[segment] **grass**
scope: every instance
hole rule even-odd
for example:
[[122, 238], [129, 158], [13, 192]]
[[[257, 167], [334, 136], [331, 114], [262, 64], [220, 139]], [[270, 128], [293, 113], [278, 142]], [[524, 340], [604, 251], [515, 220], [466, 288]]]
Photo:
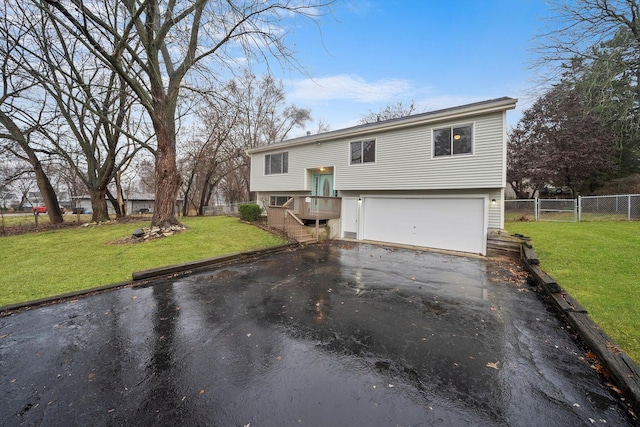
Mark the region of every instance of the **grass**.
[[542, 268], [586, 308], [593, 319], [615, 342], [637, 362], [640, 363], [640, 275], [640, 222], [591, 222], [569, 223], [535, 222], [515, 222], [505, 224], [505, 228], [512, 233], [518, 233], [531, 237], [533, 246], [541, 260]]
[[[35, 216], [29, 213], [22, 214], [4, 214], [0, 215], [0, 227], [25, 226], [35, 225]], [[87, 222], [91, 220], [91, 215], [87, 214], [75, 215], [77, 214], [66, 214], [64, 217], [65, 222], [77, 222], [79, 216], [79, 222]], [[38, 214], [38, 224], [49, 224], [49, 218], [47, 214]]]
[[47, 297], [122, 281], [130, 280], [132, 272], [243, 251], [274, 246], [286, 243], [283, 239], [256, 227], [239, 222], [237, 218], [223, 217], [181, 218], [189, 230], [167, 238], [157, 239], [140, 244], [110, 244], [116, 240], [129, 236], [134, 229], [150, 225], [149, 221], [133, 222], [87, 227], [76, 227], [10, 236], [0, 237], [0, 306]]

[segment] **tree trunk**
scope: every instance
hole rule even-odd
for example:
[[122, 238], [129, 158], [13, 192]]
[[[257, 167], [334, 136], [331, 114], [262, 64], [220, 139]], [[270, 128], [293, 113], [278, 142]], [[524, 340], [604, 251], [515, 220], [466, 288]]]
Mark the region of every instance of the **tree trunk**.
[[106, 189], [97, 190], [91, 191], [91, 202], [93, 214], [92, 215], [92, 222], [100, 222], [109, 221], [110, 219], [108, 212], [106, 197]]
[[161, 128], [159, 129], [155, 126], [158, 147], [155, 153], [155, 176], [156, 180], [155, 197], [155, 207], [151, 223], [155, 226], [162, 227], [166, 227], [180, 224], [175, 215], [175, 205], [177, 200], [177, 196], [181, 183], [181, 179], [177, 169], [175, 143], [175, 135], [168, 132], [165, 126], [157, 126]]
[[115, 175], [115, 181], [117, 197], [117, 202], [118, 206], [117, 213], [118, 217], [124, 217], [127, 215], [126, 202], [123, 197], [121, 178], [123, 172], [122, 170], [118, 170]]
[[187, 217], [189, 213], [189, 200], [192, 186], [195, 174], [195, 168], [194, 168], [191, 173], [184, 192], [183, 208], [183, 212], [182, 213], [183, 217]]
[[162, 227], [166, 227], [180, 224], [175, 215], [175, 205], [180, 185], [180, 177], [177, 169], [175, 153], [175, 148], [170, 150], [171, 154], [167, 154], [166, 150], [157, 150], [156, 154], [155, 177], [156, 175], [155, 204], [154, 213], [152, 219], [152, 225]]
[[9, 131], [12, 140], [16, 142], [23, 150], [27, 156], [29, 162], [34, 170], [37, 186], [40, 192], [46, 207], [51, 224], [58, 224], [64, 221], [57, 197], [48, 177], [42, 168], [42, 166], [35, 152], [29, 144], [28, 140], [13, 120], [4, 113], [0, 111], [0, 123]]
[[198, 216], [204, 216], [204, 212], [206, 204], [205, 200], [206, 200], [207, 196], [206, 194], [209, 187], [209, 183], [211, 179], [212, 173], [210, 170], [205, 177], [204, 182], [202, 185], [200, 196], [200, 200], [198, 208]]
[[181, 184], [181, 178], [177, 167], [176, 154], [175, 127], [175, 111], [177, 100], [177, 91], [174, 99], [169, 95], [163, 94], [161, 86], [157, 87], [152, 84], [152, 93], [154, 100], [154, 113], [152, 117], [153, 126], [156, 134], [157, 148], [155, 152], [155, 206], [151, 222], [152, 226], [167, 227], [180, 224], [176, 217], [175, 212], [177, 197]]
[[122, 205], [120, 201], [117, 199], [121, 199], [120, 195], [119, 194], [117, 198], [113, 196], [109, 190], [106, 190], [106, 196], [109, 202], [112, 206], [114, 210], [117, 219], [123, 218], [124, 217], [122, 209]]
[[48, 177], [42, 169], [40, 162], [34, 155], [34, 160], [30, 159], [35, 172], [37, 185], [39, 189], [44, 202], [47, 209], [47, 213], [51, 224], [56, 224], [61, 223], [64, 221], [57, 197]]

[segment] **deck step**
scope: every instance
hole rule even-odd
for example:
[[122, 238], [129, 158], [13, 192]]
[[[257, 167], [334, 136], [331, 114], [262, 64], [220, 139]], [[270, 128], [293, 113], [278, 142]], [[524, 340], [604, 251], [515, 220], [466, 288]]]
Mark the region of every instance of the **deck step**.
[[505, 232], [496, 232], [492, 233], [489, 233], [487, 240], [487, 256], [504, 256], [516, 258], [520, 258], [524, 239], [514, 236], [512, 236]]
[[304, 243], [315, 242], [316, 240], [301, 224], [293, 219], [285, 222], [285, 231], [286, 235], [300, 243]]

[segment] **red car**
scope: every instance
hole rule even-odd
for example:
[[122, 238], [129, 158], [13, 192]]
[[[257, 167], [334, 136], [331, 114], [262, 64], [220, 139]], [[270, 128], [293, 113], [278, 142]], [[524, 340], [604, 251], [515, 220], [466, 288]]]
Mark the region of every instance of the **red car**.
[[[34, 214], [38, 214], [43, 213], [43, 214], [47, 212], [47, 209], [44, 203], [41, 203], [34, 206], [33, 207], [33, 212]], [[66, 210], [64, 207], [60, 206], [61, 213], [64, 214]]]

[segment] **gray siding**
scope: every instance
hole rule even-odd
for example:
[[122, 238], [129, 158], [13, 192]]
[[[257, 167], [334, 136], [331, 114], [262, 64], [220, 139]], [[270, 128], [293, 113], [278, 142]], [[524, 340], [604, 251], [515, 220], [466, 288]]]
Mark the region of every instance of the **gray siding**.
[[[322, 167], [334, 167], [334, 189], [343, 191], [354, 190], [420, 190], [504, 188], [506, 164], [505, 115], [503, 111], [455, 121], [446, 121], [400, 130], [396, 130], [367, 135], [366, 138], [376, 138], [376, 164], [349, 165], [349, 142], [360, 138], [340, 139], [313, 144], [290, 146], [276, 144], [270, 152], [260, 152], [252, 154], [251, 180], [251, 191], [285, 192], [290, 191], [311, 191], [307, 170]], [[474, 151], [472, 155], [432, 158], [432, 129], [466, 123], [474, 123]], [[264, 154], [289, 151], [289, 173], [276, 175], [264, 175]]]

